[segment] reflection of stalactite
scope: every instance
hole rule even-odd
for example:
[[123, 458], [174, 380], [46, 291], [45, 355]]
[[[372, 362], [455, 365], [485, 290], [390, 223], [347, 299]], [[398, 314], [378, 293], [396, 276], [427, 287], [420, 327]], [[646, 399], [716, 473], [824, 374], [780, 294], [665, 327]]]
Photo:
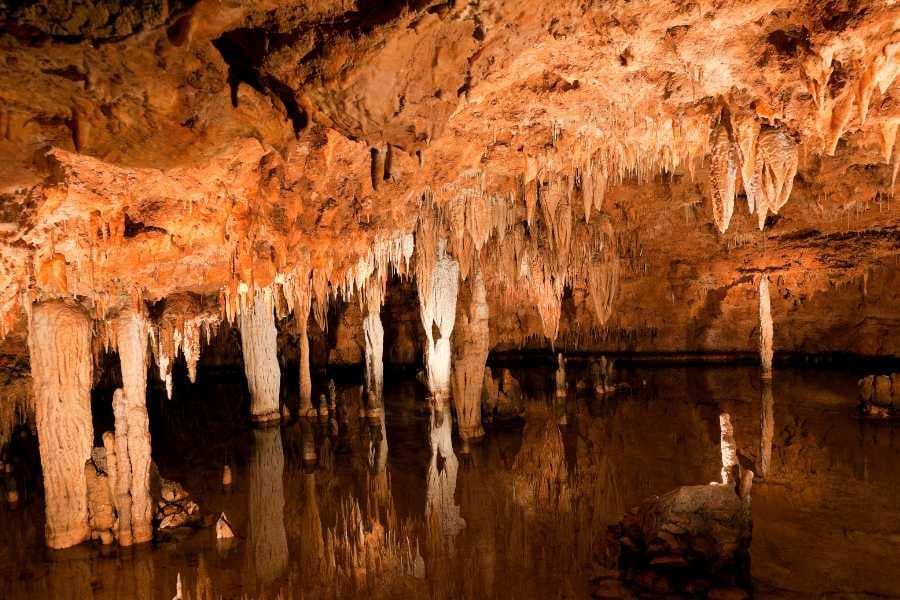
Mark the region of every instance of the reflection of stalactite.
[[288, 552], [284, 518], [284, 488], [283, 484], [284, 458], [280, 429], [275, 427], [253, 430], [253, 446], [250, 464], [249, 490], [250, 542], [254, 559], [254, 571], [260, 583], [264, 585], [272, 582], [283, 572], [287, 565]]
[[312, 577], [320, 577], [325, 567], [324, 558], [325, 557], [323, 531], [316, 490], [316, 474], [314, 469], [305, 468], [302, 477], [303, 491], [302, 506], [299, 518], [299, 533], [300, 543], [299, 564], [303, 573]]
[[568, 513], [571, 507], [571, 493], [562, 435], [556, 422], [543, 405], [531, 404], [527, 407], [526, 420], [521, 448], [513, 463], [514, 481], [514, 498], [517, 503], [524, 507], [529, 514], [539, 514], [549, 511], [555, 514]]
[[90, 459], [93, 442], [93, 430], [90, 400], [92, 379], [91, 336], [90, 321], [81, 310], [60, 302], [46, 302], [33, 307], [28, 340], [35, 401], [36, 422], [44, 483], [47, 545], [53, 548], [64, 548], [80, 543], [89, 537], [87, 494], [84, 465]]
[[451, 417], [449, 405], [434, 401], [431, 412], [430, 435], [431, 457], [427, 474], [426, 519], [428, 526], [428, 537], [432, 560], [439, 556], [448, 556], [453, 554], [457, 535], [466, 525], [460, 514], [460, 508], [455, 501], [455, 495], [459, 462], [452, 447], [452, 434]]
[[275, 325], [273, 308], [269, 296], [260, 290], [249, 308], [241, 313], [240, 322], [242, 349], [246, 376], [251, 397], [251, 415], [253, 419], [260, 422], [279, 420], [281, 415], [279, 408], [280, 372], [277, 356], [277, 331]]
[[480, 437], [484, 434], [481, 415], [482, 391], [489, 348], [488, 309], [484, 282], [480, 267], [476, 265], [468, 283], [471, 294], [471, 300], [468, 310], [460, 310], [453, 338], [454, 351], [453, 372], [453, 401], [457, 412], [459, 434], [464, 439]]
[[[451, 353], [450, 338], [455, 324], [457, 295], [459, 282], [459, 267], [457, 262], [447, 254], [445, 240], [438, 240], [433, 265], [429, 273], [418, 279], [421, 316], [427, 339], [426, 360], [429, 389], [432, 395], [444, 399], [448, 396], [450, 385]], [[419, 260], [425, 260], [420, 256]]]
[[764, 477], [768, 476], [771, 465], [772, 447], [775, 427], [774, 410], [774, 398], [772, 382], [769, 380], [762, 381], [761, 398], [761, 427], [759, 463], [760, 476]]
[[122, 375], [124, 399], [124, 419], [127, 424], [127, 456], [130, 467], [131, 525], [131, 538], [134, 543], [142, 543], [150, 541], [153, 535], [152, 519], [153, 509], [150, 493], [151, 442], [149, 428], [149, 419], [146, 404], [146, 382], [148, 361], [147, 352], [148, 325], [143, 315], [133, 311], [126, 311], [117, 319], [117, 343]]
[[773, 323], [772, 319], [768, 276], [762, 275], [759, 281], [759, 325], [760, 329], [759, 340], [759, 348], [762, 371], [761, 376], [765, 379], [770, 379], [772, 375], [773, 345]]
[[390, 500], [389, 478], [387, 471], [388, 445], [385, 420], [383, 417], [377, 419], [377, 423], [369, 422], [370, 443], [368, 457], [370, 480], [369, 491], [380, 505], [386, 505]]

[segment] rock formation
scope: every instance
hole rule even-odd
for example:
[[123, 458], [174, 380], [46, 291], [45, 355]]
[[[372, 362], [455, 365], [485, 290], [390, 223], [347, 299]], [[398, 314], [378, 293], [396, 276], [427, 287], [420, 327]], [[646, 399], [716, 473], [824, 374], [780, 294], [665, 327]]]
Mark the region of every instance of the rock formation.
[[[130, 471], [127, 476], [128, 493], [130, 497], [131, 517], [124, 522], [130, 524], [130, 538], [135, 544], [151, 541], [153, 535], [152, 520], [153, 509], [150, 492], [151, 443], [146, 398], [148, 327], [146, 320], [141, 313], [130, 310], [120, 315], [116, 321], [117, 331], [116, 335], [122, 375], [123, 387], [118, 400], [114, 397], [114, 411], [116, 418], [116, 446], [119, 469], [125, 465]], [[124, 428], [124, 444], [127, 449], [123, 457], [120, 446], [118, 429]], [[120, 514], [119, 540], [123, 546], [123, 520]]]
[[468, 307], [462, 301], [457, 311], [456, 322], [452, 338], [453, 346], [453, 364], [452, 397], [457, 416], [459, 435], [464, 439], [476, 438], [484, 435], [481, 410], [486, 364], [489, 351], [488, 307], [483, 279], [480, 269], [476, 266], [467, 283]]
[[419, 261], [425, 265], [421, 268], [422, 276], [418, 281], [421, 316], [427, 340], [426, 356], [427, 378], [429, 391], [439, 404], [448, 399], [450, 390], [451, 352], [450, 338], [455, 324], [457, 295], [459, 283], [459, 267], [457, 262], [447, 254], [445, 240], [439, 239], [434, 247], [435, 253], [431, 258], [431, 264], [426, 263], [427, 259], [420, 255]]
[[241, 339], [245, 370], [251, 397], [251, 415], [254, 420], [261, 423], [277, 420], [281, 417], [279, 397], [280, 385], [280, 369], [277, 356], [277, 331], [275, 325], [274, 314], [270, 296], [262, 291], [257, 293], [240, 317]]
[[67, 548], [90, 538], [85, 463], [90, 460], [93, 443], [93, 429], [90, 401], [92, 377], [91, 330], [90, 320], [80, 308], [58, 301], [50, 301], [35, 305], [32, 310], [29, 340], [29, 345], [35, 401], [35, 412], [44, 484], [47, 545], [51, 548]]
[[773, 338], [774, 337], [768, 277], [764, 275], [759, 278], [759, 289], [758, 293], [759, 303], [759, 351], [761, 366], [761, 377], [764, 379], [772, 379]]

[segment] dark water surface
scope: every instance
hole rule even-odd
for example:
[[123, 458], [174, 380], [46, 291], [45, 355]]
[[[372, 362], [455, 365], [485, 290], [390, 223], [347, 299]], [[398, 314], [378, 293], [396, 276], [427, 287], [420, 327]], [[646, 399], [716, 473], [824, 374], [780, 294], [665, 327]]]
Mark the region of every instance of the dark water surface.
[[[512, 369], [528, 399], [525, 419], [489, 430], [485, 440], [464, 453], [459, 440], [449, 438], [450, 415], [429, 412], [423, 388], [411, 378], [386, 380], [386, 422], [338, 416], [255, 431], [246, 425], [245, 384], [240, 376], [201, 374], [196, 386], [177, 386], [174, 401], [152, 398], [153, 455], [162, 476], [181, 482], [208, 516], [206, 526], [160, 534], [155, 544], [125, 549], [90, 544], [58, 553], [44, 549], [42, 505], [33, 490], [22, 490], [23, 502], [15, 511], [0, 503], [0, 598], [173, 598], [180, 575], [184, 598], [246, 597], [329, 598], [590, 598], [599, 574], [593, 558], [604, 551], [606, 528], [643, 499], [678, 486], [716, 481], [720, 471], [719, 413], [730, 412], [742, 461], [758, 466], [771, 451], [768, 475], [753, 482], [752, 590], [756, 597], [900, 598], [900, 424], [865, 422], [854, 417], [856, 373], [818, 369], [778, 370], [770, 397], [762, 391], [756, 369], [747, 367], [683, 367], [622, 369], [618, 377], [631, 388], [601, 400], [576, 385], [581, 373], [571, 368], [568, 402], [554, 406], [551, 368]], [[218, 544], [210, 521], [224, 511], [240, 536], [228, 547]], [[347, 406], [355, 403], [355, 386], [338, 385], [338, 395]], [[231, 466], [234, 482], [229, 490], [222, 486], [223, 465]], [[771, 430], [771, 446], [761, 435]]]

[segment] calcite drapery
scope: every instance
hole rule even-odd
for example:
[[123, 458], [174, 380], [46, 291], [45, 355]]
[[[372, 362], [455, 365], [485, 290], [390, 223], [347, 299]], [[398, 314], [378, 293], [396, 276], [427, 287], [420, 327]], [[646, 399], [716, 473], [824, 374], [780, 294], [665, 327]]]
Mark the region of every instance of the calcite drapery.
[[273, 307], [269, 296], [265, 290], [259, 290], [240, 316], [241, 338], [245, 372], [251, 397], [251, 418], [257, 422], [265, 422], [279, 420], [281, 416], [279, 408], [280, 372], [277, 356], [277, 332], [275, 324]]
[[719, 231], [723, 234], [727, 230], [733, 214], [738, 161], [737, 148], [728, 129], [725, 124], [719, 123], [712, 133], [711, 148], [712, 152], [709, 172], [712, 204], [714, 220]]
[[84, 468], [91, 455], [93, 443], [93, 429], [90, 401], [92, 378], [91, 325], [89, 318], [81, 309], [57, 300], [34, 305], [30, 326], [29, 345], [35, 402], [35, 412], [44, 484], [47, 545], [52, 548], [67, 548], [88, 539], [90, 532], [88, 521], [87, 490]]
[[434, 397], [447, 398], [450, 387], [451, 353], [450, 337], [454, 327], [456, 315], [456, 305], [459, 282], [459, 265], [446, 251], [446, 240], [440, 239], [437, 244], [433, 267], [429, 275], [430, 283], [426, 288], [419, 281], [419, 297], [422, 321], [427, 337], [426, 362], [429, 391]]
[[453, 400], [458, 420], [459, 435], [464, 439], [475, 438], [484, 435], [481, 413], [482, 392], [485, 373], [485, 366], [489, 351], [489, 334], [488, 321], [489, 315], [484, 282], [480, 267], [476, 267], [468, 281], [471, 299], [468, 308], [461, 311], [457, 319], [453, 337], [454, 354], [453, 359]]
[[769, 289], [769, 281], [767, 275], [762, 275], [759, 280], [759, 349], [761, 365], [761, 377], [765, 379], [771, 379], [772, 375], [773, 345], [773, 323], [771, 313], [771, 307]]
[[[118, 444], [120, 415], [124, 422], [127, 439], [127, 462], [130, 468], [129, 491], [131, 506], [131, 538], [135, 544], [151, 541], [153, 533], [152, 520], [153, 510], [150, 489], [151, 442], [149, 428], [149, 418], [146, 405], [146, 382], [148, 362], [148, 324], [143, 314], [128, 309], [117, 318], [117, 342], [123, 382], [122, 395], [123, 406], [116, 408], [114, 399], [114, 412], [116, 419], [117, 455], [119, 450]], [[120, 544], [122, 544], [122, 518], [120, 514]], [[123, 457], [118, 456], [120, 464]]]

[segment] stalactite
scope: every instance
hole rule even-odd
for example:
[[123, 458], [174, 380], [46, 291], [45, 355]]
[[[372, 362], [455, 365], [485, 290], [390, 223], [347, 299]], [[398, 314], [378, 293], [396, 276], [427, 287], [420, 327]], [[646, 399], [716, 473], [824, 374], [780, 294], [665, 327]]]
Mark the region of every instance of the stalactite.
[[166, 298], [164, 309], [155, 327], [149, 331], [155, 342], [153, 346], [153, 354], [158, 367], [160, 379], [165, 382], [168, 398], [172, 399], [173, 385], [172, 371], [178, 356], [183, 354], [186, 364], [189, 378], [192, 383], [196, 381], [196, 368], [200, 358], [202, 336], [206, 336], [207, 343], [215, 332], [220, 321], [220, 317], [204, 307], [200, 297], [189, 293], [177, 293]]
[[[615, 234], [610, 220], [605, 215], [601, 221], [600, 235], [589, 236], [589, 243], [587, 261], [587, 282], [593, 308], [599, 325], [605, 325], [612, 313], [614, 304], [618, 291], [620, 273]], [[576, 269], [582, 264], [577, 259], [574, 263]]]
[[772, 375], [773, 345], [773, 323], [772, 319], [768, 276], [762, 275], [759, 281], [759, 326], [760, 330], [759, 337], [759, 349], [762, 372], [761, 377], [765, 379], [771, 379]]
[[763, 229], [768, 211], [777, 214], [789, 199], [799, 163], [799, 152], [796, 142], [785, 132], [779, 128], [765, 127], [758, 136], [755, 168], [751, 179], [744, 182], [745, 192], [748, 197], [748, 203], [752, 203], [756, 209], [760, 230]]
[[446, 251], [446, 240], [440, 239], [437, 244], [432, 270], [417, 280], [422, 321], [427, 337], [426, 358], [429, 390], [434, 397], [447, 398], [450, 387], [451, 351], [450, 338], [455, 324], [457, 295], [459, 283], [459, 268], [457, 263]]
[[92, 381], [91, 330], [90, 320], [79, 308], [57, 301], [34, 305], [28, 338], [35, 403], [35, 411], [44, 485], [46, 522], [45, 529], [47, 545], [52, 548], [64, 548], [78, 544], [90, 536], [88, 521], [87, 494], [84, 465], [90, 459], [93, 442], [93, 430], [90, 399]]
[[249, 492], [250, 542], [254, 563], [252, 571], [259, 579], [260, 583], [267, 584], [276, 580], [287, 566], [288, 554], [288, 547], [284, 519], [284, 452], [282, 444], [281, 431], [277, 426], [253, 430], [253, 446], [249, 470]]
[[710, 187], [714, 221], [721, 234], [726, 232], [733, 214], [737, 169], [737, 150], [729, 129], [721, 123], [712, 131], [710, 169], [709, 167]]
[[129, 310], [117, 318], [117, 341], [122, 375], [125, 409], [124, 417], [127, 423], [127, 454], [130, 465], [131, 527], [133, 543], [143, 543], [151, 540], [153, 535], [152, 520], [153, 510], [150, 489], [151, 442], [149, 428], [149, 419], [146, 404], [146, 392], [148, 329], [147, 321], [142, 314]]
[[251, 417], [258, 422], [274, 421], [280, 419], [281, 414], [279, 408], [280, 372], [277, 356], [277, 331], [275, 325], [273, 308], [270, 296], [264, 289], [256, 293], [252, 303], [248, 310], [241, 313], [240, 320], [241, 338], [245, 371], [251, 396]]
[[475, 269], [467, 284], [470, 292], [469, 306], [463, 308], [457, 318], [452, 340], [454, 349], [453, 362], [452, 396], [458, 420], [459, 436], [465, 440], [482, 436], [484, 432], [482, 424], [481, 405], [485, 368], [490, 346], [488, 321], [489, 315], [485, 286], [481, 268], [476, 264]]

